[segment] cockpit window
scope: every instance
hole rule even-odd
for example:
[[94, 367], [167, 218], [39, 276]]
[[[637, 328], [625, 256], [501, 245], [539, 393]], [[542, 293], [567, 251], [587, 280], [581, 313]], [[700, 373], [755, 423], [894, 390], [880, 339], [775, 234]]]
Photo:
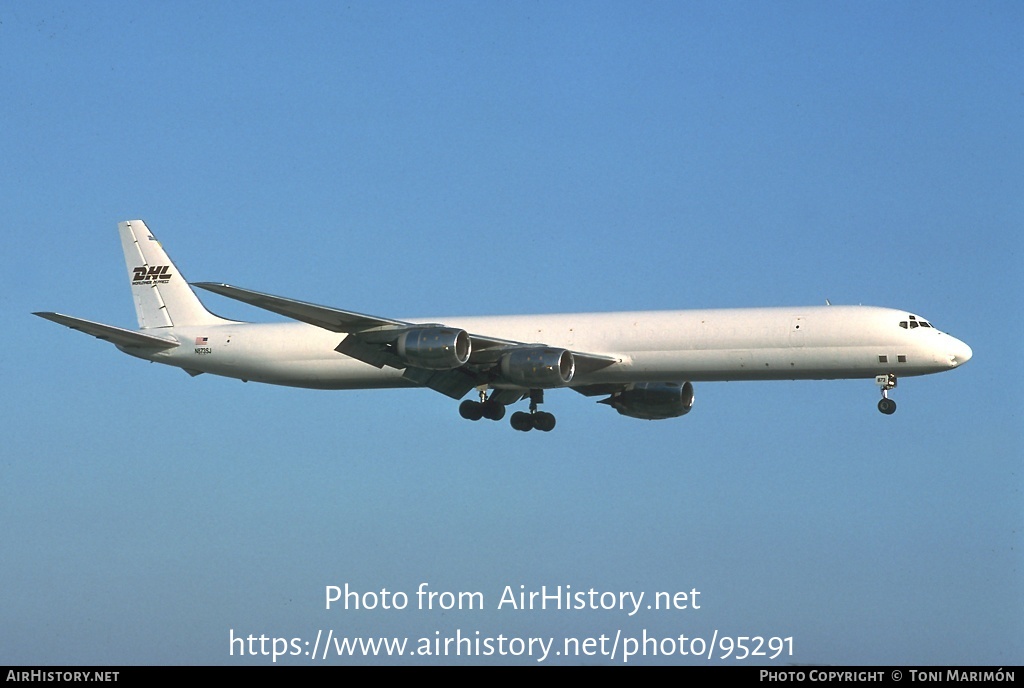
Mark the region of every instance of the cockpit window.
[[922, 319], [918, 319], [913, 315], [908, 315], [909, 320], [900, 321], [899, 326], [904, 329], [914, 329], [919, 327], [936, 329], [929, 322]]

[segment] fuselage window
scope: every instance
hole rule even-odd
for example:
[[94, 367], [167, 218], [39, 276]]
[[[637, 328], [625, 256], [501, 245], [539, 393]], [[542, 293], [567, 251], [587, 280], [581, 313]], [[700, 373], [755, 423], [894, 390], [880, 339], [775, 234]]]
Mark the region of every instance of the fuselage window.
[[901, 363], [906, 363], [907, 361], [907, 356], [905, 355], [898, 355], [898, 362]]
[[881, 363], [887, 363], [888, 359], [887, 355], [879, 355], [878, 358], [878, 362]]

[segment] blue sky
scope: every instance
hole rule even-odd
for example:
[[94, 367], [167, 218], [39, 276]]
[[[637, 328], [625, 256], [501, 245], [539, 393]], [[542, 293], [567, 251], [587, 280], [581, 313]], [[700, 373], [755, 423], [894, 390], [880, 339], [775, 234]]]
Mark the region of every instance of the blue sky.
[[[270, 663], [229, 654], [229, 633], [311, 639], [319, 629], [349, 636], [464, 634], [561, 637], [612, 635], [793, 637], [793, 663], [1020, 665], [1024, 636], [1021, 326], [1024, 12], [1018, 3], [91, 3], [0, 4], [0, 155], [5, 163], [2, 321], [22, 338], [0, 362], [5, 388], [0, 483], [0, 661], [15, 664]], [[872, 381], [697, 384], [693, 413], [674, 421], [634, 421], [569, 391], [547, 394], [559, 425], [551, 434], [513, 432], [506, 423], [463, 422], [453, 401], [428, 391], [314, 392], [240, 383], [142, 363], [100, 342], [28, 315], [48, 309], [132, 328], [135, 324], [115, 223], [145, 218], [184, 274], [388, 317], [855, 303], [907, 308], [972, 345], [975, 358], [960, 371], [900, 381], [897, 415], [882, 417]], [[701, 591], [702, 609], [652, 612], [496, 610], [505, 585], [607, 591]], [[424, 581], [435, 591], [482, 591], [487, 609], [445, 612], [324, 609], [325, 585], [412, 593]], [[270, 315], [206, 294], [210, 309], [230, 317], [272, 321]], [[442, 663], [466, 658], [403, 658], [403, 662]], [[472, 661], [533, 663], [506, 655]], [[644, 660], [708, 663], [678, 655]], [[611, 664], [596, 657], [548, 662]]]

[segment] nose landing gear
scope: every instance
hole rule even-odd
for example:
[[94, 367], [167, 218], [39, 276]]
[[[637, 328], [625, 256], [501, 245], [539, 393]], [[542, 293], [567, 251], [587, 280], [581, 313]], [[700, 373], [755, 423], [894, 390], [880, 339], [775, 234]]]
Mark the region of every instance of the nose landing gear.
[[885, 415], [890, 415], [896, 412], [896, 402], [888, 398], [888, 391], [897, 386], [897, 379], [895, 374], [891, 373], [876, 376], [876, 384], [880, 386], [882, 398], [878, 403], [878, 410]]

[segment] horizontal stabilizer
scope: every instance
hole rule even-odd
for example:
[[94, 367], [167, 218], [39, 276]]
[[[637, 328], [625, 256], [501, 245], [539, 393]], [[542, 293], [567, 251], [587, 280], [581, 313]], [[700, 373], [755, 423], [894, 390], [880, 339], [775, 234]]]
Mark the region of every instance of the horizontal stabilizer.
[[50, 312], [36, 312], [35, 315], [51, 321], [91, 335], [100, 339], [109, 341], [118, 346], [135, 348], [158, 349], [167, 349], [179, 346], [178, 342], [173, 339], [143, 333], [61, 314]]

